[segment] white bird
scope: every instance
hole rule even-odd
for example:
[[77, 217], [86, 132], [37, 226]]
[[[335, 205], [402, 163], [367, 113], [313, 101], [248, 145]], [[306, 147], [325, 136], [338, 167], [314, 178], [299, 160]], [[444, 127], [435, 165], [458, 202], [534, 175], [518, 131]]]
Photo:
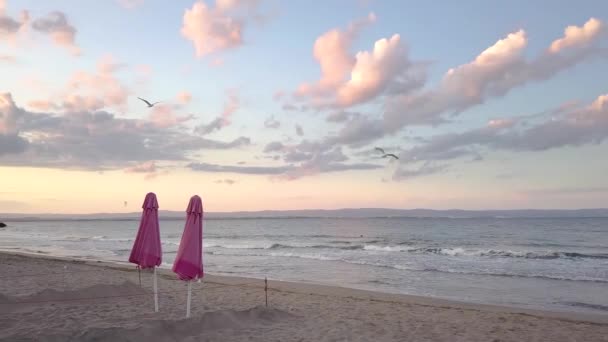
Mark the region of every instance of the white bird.
[[375, 150], [379, 151], [380, 153], [385, 154], [385, 152], [382, 148], [376, 147], [375, 146]]
[[384, 154], [382, 157], [382, 158], [391, 157], [397, 160], [400, 159], [394, 154]]
[[158, 102], [151, 103], [148, 101], [142, 98], [138, 97], [137, 98], [146, 103], [149, 108], [155, 107], [153, 106], [155, 105], [161, 102], [162, 101], [156, 101]]

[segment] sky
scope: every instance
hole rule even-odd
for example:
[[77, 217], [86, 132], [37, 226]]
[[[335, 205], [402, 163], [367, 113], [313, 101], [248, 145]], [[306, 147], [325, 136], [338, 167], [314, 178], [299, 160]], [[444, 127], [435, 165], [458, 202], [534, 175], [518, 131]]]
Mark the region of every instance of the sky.
[[[567, 209], [608, 207], [608, 1], [489, 1], [440, 2], [360, 0], [333, 0], [324, 2], [264, 0], [165, 1], [159, 0], [54, 1], [0, 0], [0, 212], [48, 213], [138, 212], [147, 192], [156, 192], [161, 210], [185, 210], [190, 196], [200, 194], [207, 211], [361, 208], [506, 209]], [[150, 108], [137, 97], [158, 103]], [[377, 147], [398, 157], [384, 157]]]

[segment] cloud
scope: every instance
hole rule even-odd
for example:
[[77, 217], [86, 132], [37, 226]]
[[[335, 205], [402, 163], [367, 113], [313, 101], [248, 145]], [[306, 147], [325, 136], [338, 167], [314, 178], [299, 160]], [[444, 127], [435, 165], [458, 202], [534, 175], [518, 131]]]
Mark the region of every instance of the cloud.
[[272, 116], [271, 116], [264, 121], [264, 126], [267, 128], [273, 129], [277, 129], [280, 127], [281, 123]]
[[351, 118], [355, 116], [361, 116], [361, 114], [359, 113], [346, 111], [344, 110], [337, 110], [339, 111], [334, 111], [327, 115], [326, 120], [328, 122], [336, 123], [345, 122], [349, 120]]
[[193, 119], [194, 115], [191, 114], [183, 116], [179, 116], [174, 112], [174, 108], [169, 105], [162, 105], [157, 105], [152, 108], [149, 118], [151, 123], [157, 127], [162, 128], [166, 128], [180, 125], [184, 123]]
[[300, 125], [296, 124], [295, 127], [296, 134], [299, 136], [303, 136], [304, 134], [303, 128]]
[[177, 98], [178, 101], [183, 104], [188, 104], [192, 99], [192, 94], [186, 91], [181, 91], [183, 92], [178, 93]]
[[125, 172], [130, 173], [153, 173], [157, 171], [157, 169], [155, 161], [147, 161], [130, 167], [129, 167], [125, 169]]
[[193, 43], [197, 57], [202, 57], [220, 51], [236, 48], [243, 44], [243, 35], [247, 22], [252, 18], [252, 13], [258, 5], [260, 1], [249, 1], [217, 0], [214, 7], [208, 5], [201, 1], [195, 2], [191, 9], [186, 9], [183, 18], [183, 24], [181, 30], [181, 34]]
[[447, 165], [438, 165], [426, 162], [417, 168], [406, 168], [401, 166], [394, 172], [393, 176], [393, 180], [398, 181], [404, 180], [412, 178], [419, 177], [443, 172], [447, 169]]
[[280, 151], [284, 149], [284, 145], [281, 142], [275, 141], [276, 142], [272, 142], [266, 145], [263, 151], [266, 153], [276, 152]]
[[304, 83], [300, 85], [294, 95], [298, 98], [310, 99], [313, 106], [322, 108], [327, 107], [348, 107], [370, 101], [385, 93], [406, 92], [422, 86], [426, 76], [409, 61], [406, 50], [399, 35], [395, 35], [376, 41], [372, 51], [362, 51], [353, 56], [350, 52], [351, 46], [362, 28], [374, 22], [377, 18], [371, 12], [368, 17], [350, 24], [346, 30], [333, 29], [320, 36], [314, 44], [313, 55], [320, 65], [322, 75], [320, 80], [314, 84]]
[[196, 127], [195, 132], [198, 134], [202, 135], [206, 135], [220, 129], [225, 126], [224, 119], [220, 117], [219, 117], [206, 124], [202, 124]]
[[37, 99], [30, 102], [31, 108], [39, 110], [53, 110], [58, 109], [67, 112], [93, 111], [110, 108], [114, 108], [122, 110], [126, 110], [127, 102], [131, 91], [118, 77], [117, 73], [126, 67], [124, 64], [116, 62], [114, 58], [110, 55], [106, 55], [98, 60], [95, 70], [91, 72], [82, 70], [76, 71], [70, 76], [66, 85], [60, 89], [48, 99]]
[[[341, 148], [335, 148], [328, 150], [318, 150], [318, 146], [308, 146], [309, 152], [303, 151], [306, 149], [301, 143], [298, 150], [288, 146], [284, 147], [281, 143], [276, 142], [269, 144], [266, 148], [267, 152], [280, 150], [284, 154], [283, 158], [286, 164], [277, 166], [245, 166], [223, 165], [204, 163], [192, 163], [187, 166], [196, 171], [236, 173], [249, 174], [268, 175], [278, 179], [289, 180], [293, 180], [322, 173], [340, 172], [354, 170], [371, 170], [384, 167], [376, 164], [364, 163], [345, 163], [350, 159], [343, 153]], [[304, 158], [294, 158], [295, 153], [305, 154]]]
[[117, 3], [124, 8], [129, 9], [134, 9], [143, 5], [144, 4], [144, 0], [116, 0]]
[[18, 154], [24, 152], [28, 146], [28, 142], [24, 139], [14, 134], [6, 134], [0, 133], [0, 156], [11, 154]]
[[190, 161], [190, 156], [195, 152], [207, 149], [215, 149], [220, 150], [237, 148], [251, 144], [250, 138], [239, 137], [231, 141], [221, 141], [205, 139], [191, 133], [187, 130], [177, 127], [160, 127], [149, 119], [122, 118], [105, 111], [81, 111], [60, 115], [44, 112], [30, 112], [16, 105], [10, 93], [0, 94], [0, 133], [2, 141], [0, 165], [25, 166], [41, 166], [59, 168], [100, 169], [121, 169], [152, 160], [159, 161]]
[[438, 87], [411, 94], [402, 94], [390, 99], [384, 114], [385, 126], [395, 132], [408, 125], [435, 125], [445, 122], [444, 114], [458, 114], [476, 105], [484, 103], [489, 98], [504, 96], [513, 89], [531, 82], [543, 81], [551, 78], [560, 72], [592, 58], [606, 56], [606, 51], [596, 47], [600, 36], [593, 28], [601, 24], [592, 24], [596, 21], [592, 20], [580, 29], [588, 33], [584, 35], [575, 35], [573, 29], [567, 29], [566, 35], [552, 52], [547, 50], [531, 60], [526, 60], [524, 52], [528, 42], [525, 31], [521, 30], [512, 33], [501, 39], [478, 55], [472, 62], [450, 69], [444, 76]]
[[29, 22], [29, 11], [22, 11], [20, 17], [18, 20], [11, 17], [6, 14], [6, 5], [5, 1], [0, 1], [0, 40], [13, 41], [16, 39], [17, 34], [25, 28]]
[[564, 31], [564, 37], [556, 40], [550, 45], [549, 51], [553, 53], [557, 53], [564, 49], [568, 48], [585, 46], [594, 40], [600, 33], [602, 29], [602, 24], [597, 18], [590, 18], [582, 27], [572, 26], [568, 26]]
[[319, 95], [327, 94], [333, 92], [343, 82], [345, 77], [349, 74], [355, 63], [355, 59], [350, 55], [349, 51], [353, 42], [362, 28], [376, 21], [375, 14], [371, 13], [365, 18], [351, 23], [347, 29], [343, 31], [336, 29], [331, 30], [318, 37], [314, 44], [313, 51], [314, 58], [320, 63], [322, 77], [316, 84], [310, 84], [306, 83], [302, 84], [296, 92], [296, 95], [304, 96]]
[[36, 31], [49, 35], [55, 44], [69, 50], [73, 55], [80, 55], [80, 49], [75, 42], [75, 37], [77, 32], [76, 28], [69, 23], [65, 13], [58, 11], [54, 11], [43, 17], [35, 19], [32, 23], [32, 28]]
[[166, 174], [170, 173], [167, 170], [163, 171], [159, 171], [156, 165], [155, 161], [148, 161], [141, 163], [126, 168], [123, 170], [127, 173], [141, 173], [145, 174], [144, 179], [147, 180], [153, 179], [157, 177], [162, 174], [166, 175]]
[[570, 187], [558, 188], [536, 189], [531, 189], [520, 191], [524, 194], [530, 196], [535, 196], [552, 197], [559, 196], [582, 195], [586, 195], [598, 193], [602, 194], [604, 193], [608, 193], [608, 187], [604, 186], [598, 186], [596, 187]]
[[238, 181], [231, 179], [220, 179], [213, 182], [217, 184], [221, 184], [232, 185], [234, 184]]
[[411, 163], [423, 161], [432, 161], [451, 160], [464, 157], [476, 157], [485, 150], [501, 150], [517, 152], [523, 151], [528, 152], [542, 151], [569, 146], [573, 147], [601, 143], [608, 139], [608, 95], [600, 95], [589, 105], [576, 105], [562, 106], [547, 112], [542, 116], [534, 115], [505, 120], [492, 120], [486, 126], [458, 133], [439, 134], [429, 139], [424, 143], [404, 151], [400, 155], [401, 163]]
[[236, 173], [243, 174], [266, 175], [277, 175], [282, 174], [290, 170], [292, 168], [288, 166], [241, 166], [221, 165], [205, 163], [192, 163], [187, 166], [192, 170], [197, 171], [217, 173]]
[[224, 107], [220, 116], [210, 122], [206, 124], [202, 124], [196, 127], [195, 130], [196, 133], [202, 135], [206, 135], [227, 126], [231, 124], [231, 118], [234, 113], [240, 109], [240, 101], [239, 96], [237, 92], [232, 90], [227, 93], [228, 98], [224, 104]]
[[17, 59], [15, 56], [7, 55], [0, 55], [0, 63], [6, 63], [13, 64], [17, 63]]

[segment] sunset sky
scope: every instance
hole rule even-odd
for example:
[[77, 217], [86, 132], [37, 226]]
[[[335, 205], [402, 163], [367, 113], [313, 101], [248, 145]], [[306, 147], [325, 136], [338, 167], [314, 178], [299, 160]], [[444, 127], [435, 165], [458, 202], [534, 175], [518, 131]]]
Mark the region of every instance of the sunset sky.
[[[184, 210], [191, 195], [200, 194], [207, 211], [365, 207], [460, 209], [573, 208], [608, 207], [608, 1], [414, 1], [348, 0], [318, 1], [240, 0], [192, 1], [132, 0], [80, 1], [0, 0], [0, 212], [38, 213], [130, 212], [139, 210], [146, 192], [156, 192], [162, 210]], [[375, 146], [398, 155], [400, 160], [382, 159]], [[162, 102], [149, 109], [138, 97]]]

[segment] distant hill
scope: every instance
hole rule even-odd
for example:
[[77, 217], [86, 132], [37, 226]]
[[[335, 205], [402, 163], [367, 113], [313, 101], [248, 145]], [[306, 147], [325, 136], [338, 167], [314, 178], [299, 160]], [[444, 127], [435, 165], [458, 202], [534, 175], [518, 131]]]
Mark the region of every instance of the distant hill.
[[[230, 212], [210, 212], [205, 214], [205, 218], [212, 219], [283, 218], [419, 218], [545, 218], [573, 218], [596, 217], [608, 217], [608, 208], [567, 210], [441, 210], [423, 209], [395, 209], [373, 208], [354, 208], [350, 209], [322, 210], [252, 211]], [[8, 222], [13, 221], [60, 220], [139, 220], [141, 212], [131, 213], [103, 213], [71, 215], [65, 214], [26, 214], [12, 213], [0, 214], [0, 221]], [[158, 215], [162, 219], [181, 219], [185, 218], [185, 212], [160, 210]]]

